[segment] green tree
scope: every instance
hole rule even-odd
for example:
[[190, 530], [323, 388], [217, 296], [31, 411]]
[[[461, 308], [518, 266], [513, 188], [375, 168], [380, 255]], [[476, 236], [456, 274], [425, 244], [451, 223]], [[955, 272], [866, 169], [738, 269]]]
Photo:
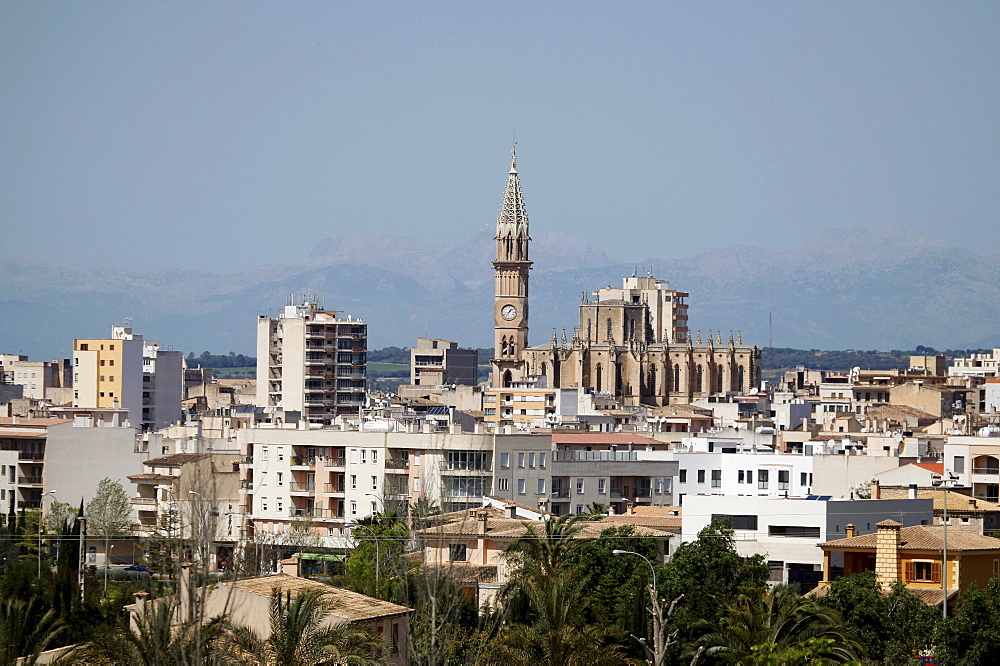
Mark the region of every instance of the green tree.
[[[691, 653], [704, 649], [705, 654], [726, 663], [756, 663], [758, 654], [767, 653], [773, 655], [786, 651], [815, 652], [818, 657], [836, 662], [855, 661], [862, 650], [860, 642], [847, 629], [839, 613], [830, 607], [817, 604], [813, 599], [800, 596], [796, 590], [787, 585], [779, 585], [768, 591], [761, 588], [749, 590], [739, 596], [717, 623], [699, 622], [705, 633], [691, 645]], [[824, 639], [823, 643], [806, 643], [814, 639]]]
[[973, 584], [962, 595], [957, 606], [955, 615], [944, 622], [939, 626], [935, 641], [935, 653], [941, 663], [959, 666], [994, 663], [1000, 663], [1000, 581], [992, 578], [984, 589], [979, 589]]
[[32, 597], [26, 600], [15, 598], [7, 598], [0, 600], [0, 664], [16, 664], [19, 657], [27, 657], [24, 663], [34, 664], [38, 654], [52, 645], [64, 627], [53, 610], [43, 608], [43, 604]]
[[573, 538], [580, 528], [576, 523], [583, 519], [582, 515], [567, 514], [544, 521], [544, 530], [540, 533], [536, 531], [534, 526], [528, 526], [526, 535], [513, 543], [507, 550], [507, 555], [518, 558], [519, 566], [527, 573], [533, 573], [536, 569], [542, 576], [549, 576], [555, 573], [567, 560], [570, 554], [582, 545], [581, 541]]
[[226, 641], [228, 653], [243, 663], [279, 664], [283, 666], [304, 666], [316, 664], [355, 664], [359, 666], [383, 663], [379, 655], [385, 648], [384, 643], [365, 627], [349, 623], [323, 627], [325, 617], [337, 607], [322, 590], [308, 590], [293, 597], [287, 593], [283, 595], [276, 588], [272, 593], [270, 605], [270, 635], [265, 639], [251, 628], [244, 626], [231, 626]]
[[126, 536], [130, 533], [131, 513], [131, 502], [127, 493], [119, 482], [106, 477], [99, 482], [94, 496], [86, 506], [85, 514], [88, 521], [88, 532], [103, 539], [106, 567], [110, 541], [115, 538]]
[[849, 630], [859, 638], [865, 647], [868, 658], [873, 661], [894, 664], [909, 664], [913, 655], [930, 647], [940, 611], [925, 604], [898, 582], [886, 594], [872, 572], [864, 572], [848, 577], [838, 578], [831, 583], [828, 593], [817, 600], [821, 604], [835, 609], [840, 612]]
[[697, 540], [681, 544], [665, 567], [659, 584], [664, 599], [676, 599], [683, 595], [683, 601], [677, 608], [672, 619], [679, 631], [678, 638], [679, 643], [689, 642], [695, 635], [695, 623], [700, 620], [716, 623], [722, 614], [737, 598], [744, 588], [759, 588], [765, 585], [769, 574], [768, 567], [761, 557], [744, 558], [736, 552], [733, 531], [728, 528], [728, 522], [714, 522], [699, 532]]
[[346, 565], [347, 583], [350, 590], [382, 599], [401, 601], [403, 597], [403, 576], [408, 568], [403, 555], [404, 546], [409, 537], [409, 530], [396, 513], [388, 512], [361, 519], [351, 531], [355, 544]]

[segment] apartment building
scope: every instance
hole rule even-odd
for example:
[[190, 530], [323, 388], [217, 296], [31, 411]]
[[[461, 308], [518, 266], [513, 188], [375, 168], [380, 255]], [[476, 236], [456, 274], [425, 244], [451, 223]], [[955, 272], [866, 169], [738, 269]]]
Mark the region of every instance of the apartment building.
[[949, 377], [1000, 377], [1000, 348], [996, 348], [988, 353], [978, 353], [962, 358], [955, 358], [947, 370]]
[[307, 295], [298, 299], [289, 296], [283, 309], [277, 318], [260, 315], [257, 328], [257, 406], [300, 412], [309, 422], [320, 425], [332, 423], [338, 416], [357, 414], [364, 403], [366, 380], [367, 324], [337, 311], [325, 310], [318, 295]]
[[536, 388], [531, 384], [525, 383], [503, 388], [489, 389], [483, 392], [484, 423], [487, 429], [496, 430], [507, 426], [525, 430], [534, 425], [544, 424], [549, 417], [554, 419], [557, 413], [556, 404], [556, 389]]
[[58, 359], [51, 362], [41, 361], [30, 361], [26, 355], [0, 354], [0, 372], [3, 376], [0, 383], [23, 386], [22, 397], [37, 400], [49, 399], [59, 404], [63, 396], [54, 394], [54, 389], [65, 389], [72, 386], [72, 378], [69, 359]]
[[134, 334], [129, 324], [113, 326], [111, 337], [106, 339], [74, 339], [73, 366], [73, 408], [116, 408], [120, 406], [128, 410], [128, 419], [135, 428], [144, 432], [160, 429], [180, 419], [183, 393], [183, 352], [161, 349], [157, 340], [145, 340], [142, 335]]
[[410, 361], [411, 385], [435, 386], [451, 384], [474, 386], [478, 383], [478, 351], [474, 349], [460, 349], [455, 341], [418, 337], [416, 346], [410, 350], [411, 357]]
[[944, 447], [944, 469], [958, 477], [957, 485], [972, 488], [972, 497], [994, 503], [1000, 503], [1000, 431], [987, 428], [983, 430], [985, 436], [952, 436], [948, 438]]

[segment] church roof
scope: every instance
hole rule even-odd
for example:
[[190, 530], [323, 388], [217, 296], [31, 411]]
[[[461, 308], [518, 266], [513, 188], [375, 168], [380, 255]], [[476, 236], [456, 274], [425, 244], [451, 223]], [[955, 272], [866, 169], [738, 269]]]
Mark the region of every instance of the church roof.
[[528, 219], [521, 191], [516, 164], [516, 149], [512, 149], [511, 158], [511, 165], [497, 224], [497, 238], [508, 237], [520, 237], [529, 239], [528, 234]]

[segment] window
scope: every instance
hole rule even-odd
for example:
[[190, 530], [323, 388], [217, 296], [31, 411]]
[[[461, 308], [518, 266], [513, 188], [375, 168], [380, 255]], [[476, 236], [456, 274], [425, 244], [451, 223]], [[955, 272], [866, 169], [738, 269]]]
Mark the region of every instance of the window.
[[722, 470], [711, 470], [711, 487], [721, 487], [722, 475]]
[[277, 460], [280, 461], [284, 461], [284, 446], [278, 446], [277, 449]]
[[377, 490], [377, 476], [372, 475], [374, 476], [371, 476], [371, 482], [372, 490]]
[[420, 479], [419, 477], [415, 477], [414, 476], [412, 485], [414, 493], [415, 492], [419, 492], [421, 488], [421, 484]]
[[276, 474], [277, 480], [277, 484], [279, 487], [283, 485], [283, 472], [279, 471]]
[[577, 494], [583, 494], [584, 490], [584, 479], [580, 478], [576, 478], [576, 490]]
[[579, 515], [583, 513], [583, 505], [579, 504], [576, 507], [575, 514]]
[[262, 460], [266, 461], [269, 460], [269, 450], [267, 446], [263, 446], [261, 449], [261, 456]]
[[362, 449], [360, 451], [360, 463], [365, 465], [366, 461], [366, 450]]
[[371, 450], [371, 460], [373, 464], [377, 464], [377, 450]]
[[502, 479], [498, 479], [498, 490], [503, 491], [509, 491], [509, 480], [505, 478], [500, 478]]
[[545, 479], [541, 478], [537, 480], [537, 494], [545, 494]]
[[263, 486], [267, 485], [267, 478], [268, 474], [266, 471], [262, 472], [261, 471], [260, 480], [260, 485]]
[[353, 500], [351, 500], [350, 505], [350, 511], [352, 515], [356, 515], [357, 513], [357, 502]]
[[454, 543], [449, 545], [449, 561], [458, 562], [463, 562], [467, 561], [467, 544], [463, 543]]
[[758, 470], [758, 489], [768, 489], [769, 470]]
[[700, 483], [705, 483], [705, 482], [706, 477], [705, 470], [698, 470], [697, 473], [697, 482]]
[[536, 453], [532, 452], [528, 454], [528, 465], [531, 469], [535, 467], [535, 454]]
[[518, 479], [517, 484], [518, 493], [523, 495], [526, 491], [526, 479]]
[[685, 469], [680, 469], [679, 472], [679, 482], [682, 483], [686, 483], [687, 479], [687, 470]]
[[539, 467], [544, 468], [546, 465], [546, 453], [541, 451], [538, 455], [539, 465]]
[[758, 530], [758, 515], [741, 515], [719, 514], [712, 514], [712, 521], [723, 520], [728, 520], [731, 529], [738, 530]]
[[357, 476], [353, 474], [350, 477], [351, 489], [357, 489]]
[[738, 473], [738, 483], [742, 485], [745, 481], [745, 474], [744, 470], [739, 470]]
[[372, 501], [370, 504], [370, 514], [373, 515], [377, 515], [378, 511], [378, 507], [376, 501]]
[[597, 480], [598, 488], [598, 494], [605, 494], [606, 490], [606, 479], [601, 478]]
[[931, 561], [911, 561], [906, 564], [906, 577], [908, 581], [937, 582], [941, 581], [940, 563]]
[[789, 480], [790, 474], [788, 470], [778, 470], [778, 490], [787, 490], [789, 487]]
[[261, 510], [263, 511], [267, 511], [268, 509], [268, 498], [266, 497], [262, 497], [261, 500]]
[[350, 462], [353, 464], [359, 464], [359, 454], [357, 449], [350, 449]]
[[276, 501], [276, 508], [279, 513], [283, 511], [283, 498], [277, 498]]
[[964, 456], [955, 456], [953, 459], [953, 471], [959, 474], [964, 473]]
[[519, 452], [518, 455], [518, 467], [520, 468], [524, 468], [525, 466], [525, 455], [523, 452]]
[[500, 466], [503, 468], [509, 468], [509, 453], [504, 452], [500, 454]]
[[421, 455], [419, 451], [415, 451], [413, 454], [413, 465], [417, 466], [421, 465], [420, 464]]
[[786, 537], [807, 538], [816, 539], [820, 538], [820, 527], [802, 526], [788, 526], [770, 525], [768, 529], [768, 534], [772, 537]]
[[747, 484], [752, 484], [753, 482], [753, 472], [752, 470], [748, 470], [746, 474], [747, 474]]
[[800, 474], [800, 485], [805, 486], [809, 485], [808, 484], [808, 474], [804, 472], [803, 472], [801, 473]]

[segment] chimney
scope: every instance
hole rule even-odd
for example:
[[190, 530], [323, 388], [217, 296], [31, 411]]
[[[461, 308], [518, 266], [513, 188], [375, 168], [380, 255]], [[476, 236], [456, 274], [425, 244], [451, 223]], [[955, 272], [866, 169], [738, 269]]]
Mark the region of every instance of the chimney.
[[900, 566], [899, 553], [901, 523], [888, 519], [875, 524], [877, 528], [876, 539], [876, 554], [875, 571], [877, 580], [884, 590], [888, 591], [894, 583], [900, 580], [899, 570]]
[[978, 508], [977, 504], [977, 500], [973, 498], [968, 500], [970, 508], [970, 509], [975, 510], [979, 509]]
[[918, 495], [917, 488], [918, 488], [916, 483], [909, 484], [908, 497], [910, 499], [917, 499]]
[[508, 517], [512, 519], [517, 519], [517, 507], [514, 505], [507, 506], [508, 513]]
[[854, 523], [850, 523], [846, 525], [846, 538], [854, 538], [856, 534], [856, 527]]
[[488, 521], [489, 513], [485, 508], [477, 512], [478, 534], [483, 535], [487, 534], [488, 526]]
[[870, 485], [870, 499], [881, 499], [880, 494], [880, 482], [877, 480], [873, 480]]

